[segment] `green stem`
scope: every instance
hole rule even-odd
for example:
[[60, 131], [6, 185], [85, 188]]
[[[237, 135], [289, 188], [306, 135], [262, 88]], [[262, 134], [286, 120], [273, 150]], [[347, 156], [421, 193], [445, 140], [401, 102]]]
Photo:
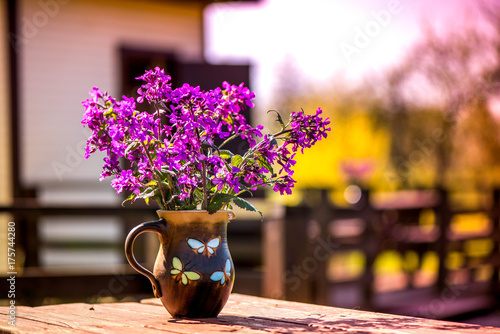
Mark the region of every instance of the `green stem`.
[[[150, 163], [153, 174], [155, 177], [159, 187], [163, 202], [163, 203], [167, 203], [165, 195], [165, 190], [164, 190], [162, 185], [162, 181], [155, 168], [154, 169], [154, 164], [150, 154], [145, 145], [142, 141], [141, 144], [148, 159], [149, 163]], [[166, 208], [162, 205], [161, 204], [159, 205], [164, 207], [162, 208]]]
[[[207, 210], [208, 208], [208, 203], [207, 182], [207, 176], [206, 163], [207, 162], [203, 161], [201, 162], [202, 166], [202, 177], [203, 197], [202, 210]], [[199, 129], [198, 128], [195, 129], [198, 142], [202, 143], [201, 142], [201, 138], [200, 136]], [[203, 149], [201, 145], [198, 153], [203, 154]]]
[[157, 114], [159, 122], [158, 131], [158, 139], [161, 143], [161, 120], [159, 108], [158, 109], [157, 103], [155, 103], [155, 107]]
[[282, 130], [274, 134], [273, 137], [275, 138], [281, 135], [292, 131], [291, 129], [284, 129], [286, 130]]
[[239, 133], [235, 133], [235, 134], [226, 139], [221, 145], [219, 145], [218, 149], [220, 149], [229, 142], [234, 139], [239, 135], [240, 135]]
[[[271, 180], [269, 181], [263, 182], [252, 187], [258, 187], [276, 182], [276, 180]], [[235, 194], [234, 196], [238, 196], [244, 193], [245, 192], [251, 192], [251, 191], [247, 189], [243, 189], [245, 190], [242, 190]]]
[[206, 169], [206, 165], [205, 161], [202, 161], [202, 170], [203, 176], [202, 174], [203, 192], [203, 204], [202, 208], [203, 210], [207, 210], [208, 208], [208, 200], [207, 187]]

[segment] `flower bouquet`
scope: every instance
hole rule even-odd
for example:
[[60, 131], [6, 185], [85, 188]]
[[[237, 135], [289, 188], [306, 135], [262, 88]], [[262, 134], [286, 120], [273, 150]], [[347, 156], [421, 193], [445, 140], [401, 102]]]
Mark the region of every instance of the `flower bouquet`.
[[[251, 127], [241, 112], [246, 108], [252, 108], [255, 95], [243, 83], [237, 86], [224, 82], [221, 88], [205, 91], [187, 84], [175, 89], [171, 85], [171, 77], [158, 67], [137, 78], [145, 82], [139, 89], [137, 101], [126, 96], [120, 101], [94, 87], [90, 93], [91, 97], [83, 102], [85, 112], [82, 124], [93, 132], [87, 142], [85, 158], [97, 150], [106, 152], [100, 181], [109, 176], [115, 176], [111, 183], [118, 194], [124, 191], [131, 192], [124, 202], [142, 199], [148, 203], [150, 199], [156, 200], [162, 210], [188, 210], [199, 209], [213, 212], [236, 205], [249, 211], [259, 211], [251, 204], [239, 196], [246, 192], [251, 193], [259, 187], [272, 186], [274, 191], [290, 194], [295, 182], [293, 178], [294, 158], [298, 149], [302, 151], [327, 135], [329, 120], [321, 118], [322, 110], [318, 109], [315, 115], [306, 115], [303, 111], [292, 112], [286, 125], [280, 114], [275, 111], [281, 129], [273, 134], [262, 134], [263, 126]], [[248, 143], [248, 150], [244, 152], [232, 152], [226, 149], [227, 143], [239, 137]], [[138, 111], [135, 106], [146, 101], [154, 107], [154, 112]], [[120, 160], [127, 161], [126, 168], [121, 165]]]

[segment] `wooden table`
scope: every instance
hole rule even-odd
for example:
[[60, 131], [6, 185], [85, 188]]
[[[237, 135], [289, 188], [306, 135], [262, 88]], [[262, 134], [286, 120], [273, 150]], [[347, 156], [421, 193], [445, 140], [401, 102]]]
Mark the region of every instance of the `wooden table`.
[[173, 319], [166, 311], [157, 299], [147, 299], [140, 302], [97, 304], [93, 305], [81, 303], [34, 307], [25, 307], [21, 306], [16, 308], [16, 327], [8, 325], [6, 319], [9, 312], [4, 306], [0, 311], [3, 320], [0, 326], [0, 333], [145, 333], [217, 333], [228, 332], [251, 333], [291, 333], [314, 332], [363, 333], [500, 333], [500, 328], [399, 316], [300, 303], [269, 299], [237, 294], [232, 294], [225, 308], [217, 318], [199, 319]]

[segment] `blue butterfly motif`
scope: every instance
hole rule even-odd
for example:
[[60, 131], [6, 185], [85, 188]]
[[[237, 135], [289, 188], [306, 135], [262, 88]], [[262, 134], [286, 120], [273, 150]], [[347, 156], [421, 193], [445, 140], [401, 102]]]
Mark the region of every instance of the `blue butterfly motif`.
[[227, 259], [226, 262], [225, 266], [224, 271], [217, 271], [213, 273], [210, 277], [211, 280], [215, 282], [220, 282], [221, 286], [230, 280], [231, 272], [231, 263], [230, 259]]
[[208, 256], [213, 255], [215, 252], [220, 243], [220, 237], [209, 240], [207, 243], [205, 243], [199, 240], [193, 238], [189, 238], [187, 241], [188, 245], [196, 252], [199, 254], [204, 254]]

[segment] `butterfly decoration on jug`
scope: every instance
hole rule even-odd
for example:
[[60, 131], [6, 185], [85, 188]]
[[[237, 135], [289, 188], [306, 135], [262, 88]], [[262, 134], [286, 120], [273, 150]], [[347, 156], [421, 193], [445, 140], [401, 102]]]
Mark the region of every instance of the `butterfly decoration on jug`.
[[208, 241], [209, 242], [204, 242], [197, 239], [191, 238], [190, 237], [187, 241], [188, 245], [197, 253], [199, 254], [203, 254], [209, 257], [215, 254], [216, 250], [220, 243], [220, 238], [218, 237], [219, 238], [214, 238]]

